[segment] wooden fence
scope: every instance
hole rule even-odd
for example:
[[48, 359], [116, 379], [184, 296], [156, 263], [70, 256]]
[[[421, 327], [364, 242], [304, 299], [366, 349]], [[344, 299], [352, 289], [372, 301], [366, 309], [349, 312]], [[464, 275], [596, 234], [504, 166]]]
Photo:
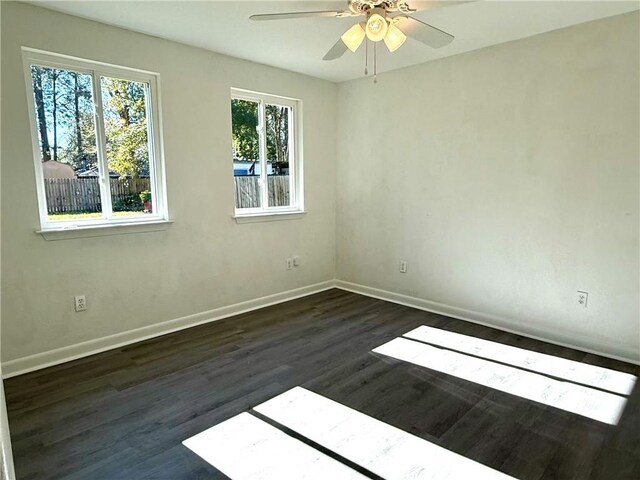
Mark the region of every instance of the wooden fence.
[[[239, 176], [234, 177], [235, 183], [235, 194], [236, 208], [255, 208], [260, 206], [260, 191], [259, 176]], [[269, 206], [289, 206], [289, 175], [268, 176], [268, 186]]]
[[[101, 212], [101, 204], [99, 182], [98, 178], [76, 178], [48, 179], [44, 180], [48, 211], [49, 214], [77, 212]], [[115, 209], [129, 210], [132, 196], [136, 202], [141, 191], [150, 189], [149, 178], [130, 179], [126, 178], [110, 178], [112, 202]], [[254, 208], [260, 206], [260, 176], [239, 176], [234, 178], [235, 182], [235, 194], [236, 208]], [[269, 206], [288, 206], [290, 200], [289, 175], [268, 176]], [[118, 205], [129, 205], [125, 208], [118, 208]]]
[[[49, 214], [73, 212], [101, 212], [100, 190], [98, 178], [56, 178], [44, 180], [46, 199]], [[110, 178], [111, 199], [115, 209], [130, 209], [132, 197], [137, 204], [139, 194], [143, 191], [150, 189], [150, 183], [148, 178], [131, 179], [127, 178]], [[124, 208], [118, 208], [119, 205], [128, 205]], [[140, 201], [140, 210], [143, 205]]]

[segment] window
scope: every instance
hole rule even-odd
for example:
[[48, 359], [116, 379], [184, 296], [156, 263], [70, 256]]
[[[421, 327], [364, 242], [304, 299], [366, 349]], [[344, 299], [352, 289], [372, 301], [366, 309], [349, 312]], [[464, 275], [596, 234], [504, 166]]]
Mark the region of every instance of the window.
[[233, 89], [231, 101], [233, 153], [233, 167], [236, 216], [247, 216], [303, 212], [301, 167], [300, 154], [301, 148], [298, 135], [300, 123], [300, 101], [286, 98], [238, 90]]
[[167, 213], [159, 128], [156, 74], [25, 49], [23, 55], [30, 95], [29, 103], [41, 225], [42, 231], [51, 230], [160, 221], [167, 220]]

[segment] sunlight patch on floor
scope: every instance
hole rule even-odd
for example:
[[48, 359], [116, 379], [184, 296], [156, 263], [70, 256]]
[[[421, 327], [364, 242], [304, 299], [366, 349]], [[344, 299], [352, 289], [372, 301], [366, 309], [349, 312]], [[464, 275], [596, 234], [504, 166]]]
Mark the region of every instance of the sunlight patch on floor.
[[258, 412], [268, 417], [360, 466], [386, 479], [421, 479], [425, 480], [448, 479], [500, 480], [511, 477], [465, 457], [331, 400], [300, 387], [296, 387], [254, 408]]
[[204, 431], [184, 441], [183, 444], [216, 468], [232, 479], [270, 480], [295, 479], [320, 480], [331, 479], [359, 480], [367, 478], [349, 467], [335, 460], [250, 414], [245, 412]]
[[565, 379], [570, 381], [624, 395], [629, 395], [633, 389], [637, 378], [630, 374], [524, 349], [431, 327], [421, 326], [403, 335], [404, 337], [424, 342], [503, 363], [507, 363], [513, 366]]
[[613, 425], [617, 424], [626, 402], [624, 397], [580, 385], [553, 379], [546, 376], [448, 350], [442, 349], [404, 338], [397, 338], [373, 350], [374, 352], [434, 370], [530, 400]]

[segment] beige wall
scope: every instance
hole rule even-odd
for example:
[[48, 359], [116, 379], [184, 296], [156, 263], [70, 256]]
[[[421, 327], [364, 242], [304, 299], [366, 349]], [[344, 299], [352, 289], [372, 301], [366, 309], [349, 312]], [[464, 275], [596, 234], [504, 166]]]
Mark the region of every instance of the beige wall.
[[[2, 361], [7, 361], [279, 292], [335, 278], [335, 208], [336, 84], [244, 61], [26, 5], [2, 2]], [[165, 231], [104, 237], [47, 241], [33, 232], [39, 225], [25, 86], [20, 49], [21, 45], [160, 73], [164, 138], [169, 204], [175, 223]], [[231, 86], [303, 99], [305, 204], [308, 213], [303, 219], [239, 225], [233, 219], [233, 189], [230, 137], [230, 90]], [[89, 311], [73, 313], [73, 296], [86, 293]], [[285, 269], [285, 258], [297, 253], [303, 264], [290, 272]]]
[[[338, 279], [428, 300], [448, 311], [555, 341], [640, 360], [638, 239], [639, 169], [639, 18], [635, 12], [416, 66], [380, 76], [375, 86], [370, 78], [340, 84], [339, 95], [338, 182]], [[577, 304], [576, 290], [587, 290], [590, 295], [587, 310]], [[408, 274], [399, 273], [399, 260], [408, 260]]]
[[[556, 341], [639, 360], [638, 290], [639, 62], [638, 13], [624, 15], [381, 75], [376, 86], [368, 78], [337, 85], [22, 4], [2, 3], [2, 361], [9, 361], [335, 278], [410, 296], [453, 313]], [[163, 232], [49, 241], [34, 233], [38, 218], [25, 89], [20, 54], [22, 45], [160, 73], [169, 205], [176, 223]], [[234, 221], [230, 143], [229, 89], [233, 86], [303, 99], [306, 218], [297, 220], [237, 225]], [[80, 314], [73, 313], [73, 295], [86, 293], [90, 310]], [[286, 272], [284, 258], [298, 253], [304, 265]], [[576, 290], [590, 291], [588, 309], [577, 306]], [[399, 274], [398, 261], [409, 261], [409, 273]]]

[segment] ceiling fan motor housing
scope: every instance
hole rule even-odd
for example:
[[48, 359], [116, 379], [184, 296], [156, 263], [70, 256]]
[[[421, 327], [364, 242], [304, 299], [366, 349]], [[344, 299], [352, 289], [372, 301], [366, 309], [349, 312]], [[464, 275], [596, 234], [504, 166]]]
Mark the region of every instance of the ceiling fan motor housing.
[[380, 8], [388, 12], [394, 12], [396, 11], [406, 13], [414, 12], [415, 10], [410, 8], [406, 0], [349, 0], [348, 5], [349, 9], [353, 14], [360, 15], [366, 15], [371, 9]]

